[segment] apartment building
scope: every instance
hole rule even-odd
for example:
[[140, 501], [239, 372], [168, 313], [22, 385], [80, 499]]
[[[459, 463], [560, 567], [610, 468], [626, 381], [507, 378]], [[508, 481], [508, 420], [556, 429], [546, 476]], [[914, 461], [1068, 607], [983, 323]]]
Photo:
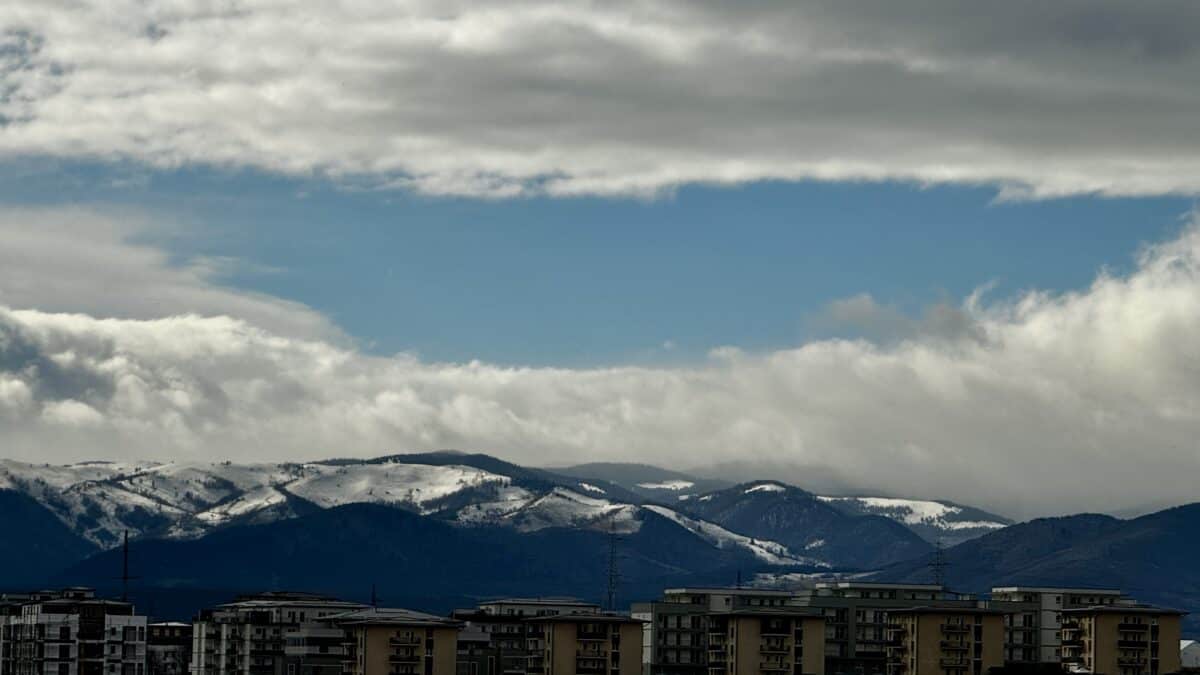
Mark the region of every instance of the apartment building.
[[1064, 610], [1133, 602], [1118, 589], [1055, 588], [1051, 587], [1010, 586], [992, 588], [989, 606], [1005, 611], [1005, 637], [1004, 658], [1006, 663], [1060, 663], [1062, 654], [1061, 635], [1061, 617]]
[[712, 617], [736, 611], [786, 607], [793, 597], [793, 592], [758, 589], [696, 587], [667, 589], [660, 600], [634, 604], [631, 613], [633, 617], [643, 621], [642, 660], [645, 675], [708, 675], [710, 626], [716, 621]]
[[[537, 598], [507, 598], [480, 603], [476, 608], [455, 610], [450, 616], [462, 626], [459, 633], [460, 675], [523, 675], [528, 665], [530, 638], [528, 634], [532, 629], [525, 619], [566, 614], [600, 614], [602, 609], [598, 605], [573, 598], [557, 597]], [[542, 649], [537, 637], [532, 637], [534, 649]]]
[[11, 626], [13, 617], [21, 616], [21, 607], [29, 598], [28, 594], [0, 594], [0, 675], [11, 675], [11, 670], [13, 666], [13, 639]]
[[0, 670], [6, 675], [145, 675], [147, 617], [135, 614], [133, 604], [96, 598], [94, 590], [86, 588], [68, 588], [55, 591], [43, 591], [6, 599], [0, 605]]
[[980, 604], [975, 595], [952, 592], [939, 585], [876, 583], [846, 581], [840, 582], [817, 583], [813, 587], [795, 592], [794, 605], [819, 609], [825, 615], [825, 672], [829, 675], [882, 675], [887, 672], [888, 619], [890, 612], [920, 606], [953, 609], [974, 609]]
[[998, 610], [982, 608], [917, 607], [908, 609], [892, 609], [888, 613], [887, 675], [985, 675], [990, 668], [1002, 666], [1004, 662], [1003, 653], [1004, 628], [1003, 613]]
[[343, 661], [345, 675], [456, 675], [459, 623], [444, 618], [404, 609], [380, 608], [368, 608], [332, 616], [326, 619], [327, 626], [342, 632], [346, 646]]
[[659, 601], [634, 604], [631, 616], [644, 621], [642, 662], [645, 675], [704, 675], [768, 673], [803, 673], [817, 675], [824, 673], [824, 617], [819, 610], [794, 606], [795, 594], [788, 591], [732, 588], [680, 588], [667, 590]]
[[1179, 672], [1180, 666], [1180, 637], [1182, 612], [1145, 605], [1130, 605], [1110, 604], [1062, 611], [1062, 663], [1070, 672], [1102, 673], [1106, 675], [1156, 675]]
[[525, 673], [529, 675], [641, 675], [642, 622], [626, 615], [586, 613], [549, 615], [528, 619], [529, 654]]
[[239, 597], [236, 601], [202, 611], [193, 623], [191, 675], [341, 675], [348, 648], [343, 631], [324, 620], [330, 616], [365, 609], [365, 605], [307, 593], [273, 592]]
[[147, 625], [147, 675], [184, 675], [188, 673], [191, 659], [192, 637], [192, 624], [179, 622], [155, 622]]
[[824, 675], [824, 653], [825, 619], [821, 613], [812, 609], [762, 608], [757, 610], [746, 609], [710, 614], [708, 618], [708, 675]]

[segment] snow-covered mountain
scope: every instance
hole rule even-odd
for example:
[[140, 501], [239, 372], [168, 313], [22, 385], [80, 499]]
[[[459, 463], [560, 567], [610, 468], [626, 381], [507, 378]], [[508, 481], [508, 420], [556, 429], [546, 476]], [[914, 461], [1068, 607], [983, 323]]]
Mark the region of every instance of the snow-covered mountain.
[[[900, 523], [930, 543], [940, 542], [949, 546], [992, 532], [1012, 524], [1009, 519], [976, 508], [941, 500], [898, 499], [874, 496], [822, 496], [818, 498], [844, 514], [859, 516], [882, 516]], [[643, 464], [621, 463], [593, 463], [557, 469], [562, 474], [610, 482], [648, 499], [688, 510], [687, 501], [700, 499], [709, 500], [711, 495], [733, 486], [731, 482], [697, 477], [683, 472]], [[761, 483], [756, 489], [769, 490], [770, 483]]]
[[104, 549], [117, 545], [127, 530], [132, 538], [195, 539], [229, 526], [275, 522], [349, 504], [373, 504], [391, 506], [466, 528], [503, 527], [526, 533], [552, 528], [589, 529], [627, 534], [638, 532], [648, 519], [658, 520], [685, 531], [719, 550], [743, 552], [767, 565], [830, 567], [820, 556], [790, 551], [784, 544], [739, 534], [664, 506], [642, 504], [640, 497], [599, 479], [583, 480], [510, 465], [490, 457], [436, 453], [361, 461], [267, 464], [199, 463], [85, 463], [63, 466], [35, 465], [0, 459], [0, 487], [33, 497], [78, 535]]
[[929, 542], [939, 542], [951, 546], [998, 530], [1013, 524], [1011, 520], [982, 510], [945, 501], [919, 500], [878, 497], [844, 497], [820, 496], [819, 499], [847, 513], [855, 515], [874, 515], [887, 517], [903, 524]]

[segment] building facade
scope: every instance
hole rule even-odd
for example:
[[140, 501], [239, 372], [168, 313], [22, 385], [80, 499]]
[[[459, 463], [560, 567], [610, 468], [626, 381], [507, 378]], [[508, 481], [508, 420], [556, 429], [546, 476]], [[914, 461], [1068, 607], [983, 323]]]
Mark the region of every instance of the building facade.
[[234, 602], [201, 612], [193, 623], [191, 675], [341, 675], [348, 648], [343, 632], [325, 621], [327, 617], [363, 609], [367, 606], [318, 595], [301, 593], [267, 593], [242, 597]]
[[1157, 675], [1178, 672], [1181, 666], [1180, 659], [1181, 612], [1143, 605], [1115, 605], [1111, 605], [1067, 610], [1063, 612], [1062, 629], [1062, 661], [1069, 671], [1077, 672], [1100, 673], [1107, 675]]
[[542, 598], [507, 598], [481, 603], [476, 608], [455, 610], [450, 616], [461, 624], [458, 649], [460, 675], [523, 675], [527, 669], [530, 648], [539, 651], [543, 648], [539, 636], [529, 634], [535, 629], [525, 620], [532, 618], [570, 614], [601, 614], [599, 605], [572, 598], [546, 597]]
[[824, 657], [825, 619], [821, 613], [811, 610], [779, 608], [762, 608], [757, 610], [747, 609], [711, 614], [708, 618], [708, 675], [824, 675]]
[[2, 608], [3, 618], [0, 628], [0, 669], [6, 675], [145, 675], [147, 617], [136, 614], [132, 603], [97, 599], [93, 590], [85, 588], [69, 588], [64, 590], [32, 593], [18, 600], [5, 601]]
[[829, 675], [883, 675], [887, 672], [888, 620], [890, 612], [920, 606], [953, 609], [973, 609], [980, 604], [975, 595], [952, 592], [939, 585], [874, 583], [852, 582], [818, 583], [812, 588], [796, 592], [795, 604], [820, 610], [825, 615], [825, 672]]
[[888, 630], [887, 663], [888, 675], [986, 675], [989, 669], [1004, 665], [1003, 650], [1004, 630], [1003, 613], [997, 610], [981, 608], [957, 608], [921, 607], [902, 610], [891, 610], [888, 614]]
[[1062, 630], [1061, 619], [1064, 610], [1131, 602], [1121, 591], [1113, 589], [1093, 589], [1010, 586], [992, 588], [990, 606], [1005, 611], [1005, 662], [1010, 663], [1061, 663], [1062, 653], [1061, 634]]
[[333, 616], [327, 619], [327, 626], [342, 632], [346, 646], [343, 673], [347, 675], [456, 675], [459, 623], [444, 618], [403, 609], [369, 608]]
[[147, 675], [188, 675], [191, 659], [192, 637], [192, 624], [179, 622], [158, 622], [147, 624]]
[[642, 621], [621, 615], [588, 613], [550, 615], [528, 619], [528, 658], [525, 672], [529, 675], [641, 675]]
[[796, 606], [793, 592], [752, 589], [679, 588], [666, 590], [660, 601], [634, 604], [632, 616], [643, 621], [643, 668], [645, 675], [708, 675], [774, 673], [786, 672], [819, 675], [825, 672], [824, 656], [825, 618], [819, 610]]

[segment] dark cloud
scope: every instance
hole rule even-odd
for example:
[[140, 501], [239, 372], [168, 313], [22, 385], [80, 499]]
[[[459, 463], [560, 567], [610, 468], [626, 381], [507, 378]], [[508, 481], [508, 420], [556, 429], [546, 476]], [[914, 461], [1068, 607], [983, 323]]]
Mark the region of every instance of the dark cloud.
[[116, 23], [107, 8], [16, 0], [0, 9], [12, 66], [0, 71], [0, 115], [13, 121], [0, 132], [0, 154], [125, 158], [167, 168], [187, 163], [256, 167], [287, 173], [321, 172], [357, 184], [500, 197], [526, 193], [651, 194], [690, 182], [735, 183], [764, 179], [885, 179], [998, 185], [1007, 198], [1078, 194], [1195, 194], [1200, 188], [1200, 89], [1199, 8], [1190, 2], [1011, 2], [983, 7], [944, 0], [906, 2], [592, 3], [556, 2], [318, 3], [303, 9], [255, 0], [222, 10], [207, 3], [129, 2]]

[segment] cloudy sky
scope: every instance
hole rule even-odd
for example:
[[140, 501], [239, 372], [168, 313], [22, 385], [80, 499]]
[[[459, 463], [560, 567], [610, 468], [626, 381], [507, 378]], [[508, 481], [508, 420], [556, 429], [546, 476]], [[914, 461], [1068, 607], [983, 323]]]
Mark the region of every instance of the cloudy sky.
[[417, 2], [237, 0], [12, 0], [0, 6], [0, 453], [32, 462], [106, 458], [283, 460], [451, 448], [489, 452], [534, 465], [617, 459], [787, 477], [803, 487], [951, 498], [1019, 517], [1084, 510], [1113, 511], [1194, 500], [1200, 449], [1200, 143], [1200, 7], [1190, 2], [1010, 2], [982, 11], [953, 2]]

